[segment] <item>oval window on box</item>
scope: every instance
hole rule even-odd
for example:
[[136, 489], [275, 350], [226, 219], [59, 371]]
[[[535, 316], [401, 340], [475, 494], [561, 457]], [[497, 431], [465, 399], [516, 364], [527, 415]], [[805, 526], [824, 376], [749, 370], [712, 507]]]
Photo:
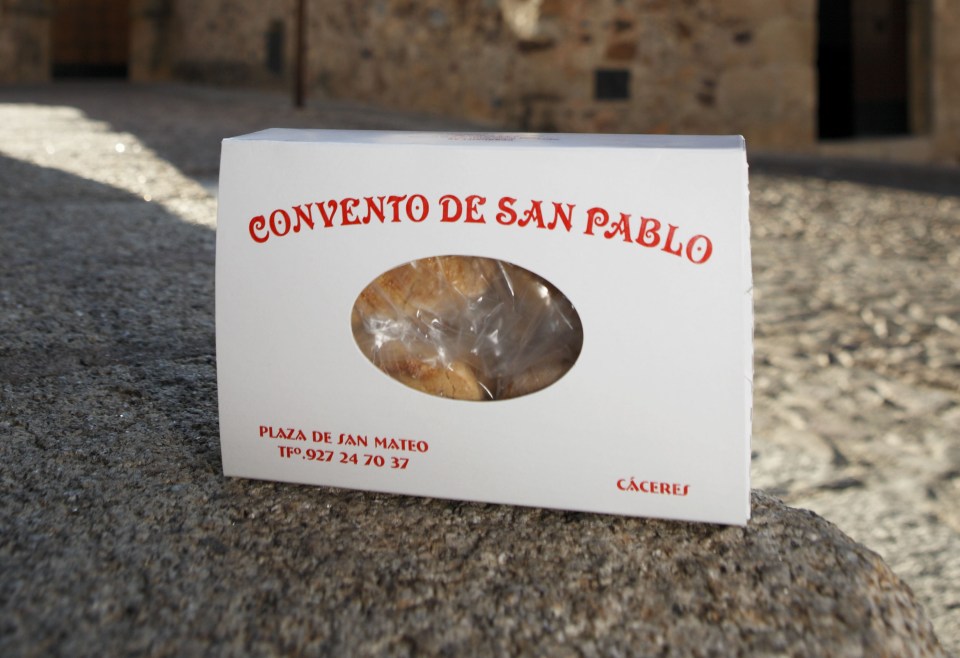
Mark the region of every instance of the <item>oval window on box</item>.
[[435, 396], [465, 400], [503, 400], [522, 396], [544, 389], [562, 378], [576, 362], [582, 348], [583, 334], [580, 318], [571, 302], [551, 283], [524, 268], [497, 259], [463, 256], [438, 256], [410, 262], [381, 274], [359, 294], [352, 311], [352, 327], [355, 340], [363, 354], [385, 374], [410, 387]]

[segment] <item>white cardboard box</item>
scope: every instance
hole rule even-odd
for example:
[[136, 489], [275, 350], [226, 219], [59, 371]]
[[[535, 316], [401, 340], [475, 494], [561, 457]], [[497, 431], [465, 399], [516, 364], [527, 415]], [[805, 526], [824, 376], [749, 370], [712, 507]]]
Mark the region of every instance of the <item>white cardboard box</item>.
[[[723, 137], [434, 133], [273, 129], [223, 141], [217, 233], [216, 320], [221, 445], [225, 475], [456, 499], [733, 524], [748, 521], [752, 378], [752, 296], [746, 156], [742, 137]], [[584, 340], [579, 360], [561, 380], [537, 393], [505, 401], [471, 402], [433, 397], [398, 383], [374, 367], [358, 348], [351, 331], [351, 310], [359, 292], [380, 274], [407, 261], [447, 254], [485, 256], [515, 263], [549, 280], [570, 299], [582, 319]], [[443, 221], [441, 198], [450, 194], [473, 208], [455, 221]], [[501, 213], [500, 202], [532, 218], [525, 226]], [[368, 218], [370, 204], [384, 206], [384, 219]], [[555, 203], [569, 213], [569, 227], [555, 215]]]

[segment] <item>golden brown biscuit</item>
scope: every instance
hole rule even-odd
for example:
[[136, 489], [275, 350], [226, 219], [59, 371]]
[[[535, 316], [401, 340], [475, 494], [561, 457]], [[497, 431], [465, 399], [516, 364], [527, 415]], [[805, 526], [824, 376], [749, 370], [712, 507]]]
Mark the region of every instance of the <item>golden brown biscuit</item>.
[[451, 312], [464, 305], [465, 300], [478, 297], [486, 291], [496, 270], [496, 262], [489, 259], [459, 256], [442, 256], [411, 262], [393, 269], [381, 275], [361, 293], [356, 307], [362, 316], [401, 317], [418, 317], [425, 312], [435, 316]]
[[501, 382], [501, 386], [496, 393], [496, 399], [509, 399], [523, 396], [543, 389], [554, 383], [567, 373], [571, 366], [568, 362], [559, 360], [538, 365], [523, 372], [517, 373]]
[[547, 387], [564, 375], [576, 360], [583, 340], [579, 317], [568, 300], [548, 282], [525, 269], [500, 261], [480, 257], [442, 256], [411, 262], [382, 274], [359, 294], [351, 320], [355, 339], [362, 352], [385, 373], [412, 388], [441, 397], [470, 400], [506, 399], [529, 394]]
[[412, 358], [392, 363], [385, 371], [400, 382], [417, 390], [439, 397], [462, 400], [481, 401], [489, 397], [477, 379], [472, 369], [460, 362], [452, 362], [446, 365], [434, 366]]
[[489, 397], [470, 366], [460, 361], [443, 361], [434, 346], [420, 342], [413, 344], [404, 344], [398, 341], [391, 341], [381, 345], [376, 352], [374, 362], [382, 370], [393, 378], [410, 387], [435, 396], [457, 399], [480, 401]]

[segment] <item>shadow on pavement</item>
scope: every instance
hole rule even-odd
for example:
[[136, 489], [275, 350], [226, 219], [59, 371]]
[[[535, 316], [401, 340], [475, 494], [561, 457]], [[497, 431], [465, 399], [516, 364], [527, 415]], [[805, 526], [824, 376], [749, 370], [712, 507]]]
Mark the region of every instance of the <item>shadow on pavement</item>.
[[215, 234], [211, 229], [185, 222], [162, 207], [119, 189], [60, 171], [0, 156], [0, 210], [4, 234], [0, 244], [0, 282], [4, 311], [0, 319], [0, 381], [14, 383], [46, 375], [67, 373], [77, 368], [121, 363], [134, 364], [150, 359], [214, 355], [213, 285]]

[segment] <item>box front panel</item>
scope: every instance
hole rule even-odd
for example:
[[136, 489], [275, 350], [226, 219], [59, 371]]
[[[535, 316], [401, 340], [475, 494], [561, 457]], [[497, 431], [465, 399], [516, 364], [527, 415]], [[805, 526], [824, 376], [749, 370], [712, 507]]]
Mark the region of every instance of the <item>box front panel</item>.
[[[740, 148], [619, 148], [555, 145], [491, 148], [455, 142], [428, 144], [375, 144], [338, 134], [336, 140], [242, 139], [225, 141], [221, 174], [217, 264], [217, 347], [224, 471], [230, 475], [440, 497], [742, 524], [749, 514], [750, 286], [745, 157]], [[409, 388], [378, 370], [360, 351], [351, 333], [351, 311], [360, 291], [383, 272], [411, 260], [449, 254], [494, 257], [524, 267], [553, 283], [575, 306], [583, 324], [583, 352], [567, 375], [540, 392], [510, 400], [482, 402], [442, 399]]]

